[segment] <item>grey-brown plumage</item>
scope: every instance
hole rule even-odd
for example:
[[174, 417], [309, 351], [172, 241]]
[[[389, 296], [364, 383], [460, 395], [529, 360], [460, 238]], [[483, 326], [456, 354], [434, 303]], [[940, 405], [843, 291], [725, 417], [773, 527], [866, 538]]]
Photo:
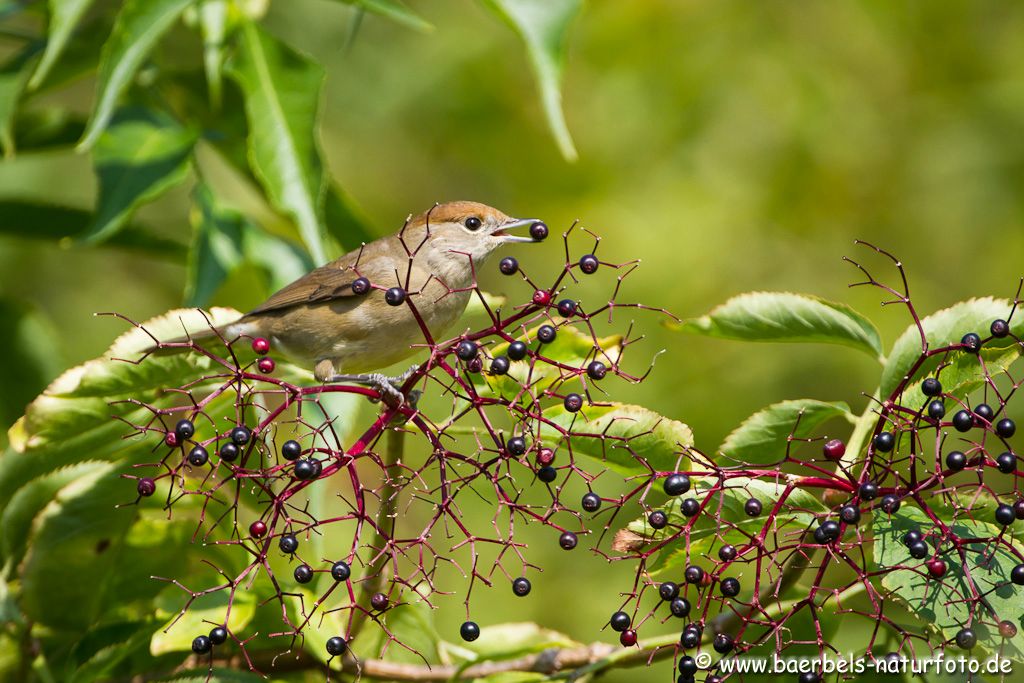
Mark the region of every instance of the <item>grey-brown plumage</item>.
[[[427, 340], [409, 305], [390, 306], [385, 302], [384, 291], [396, 286], [406, 290], [409, 303], [415, 308], [434, 341], [441, 337], [461, 316], [469, 300], [475, 272], [499, 246], [513, 242], [529, 242], [533, 239], [506, 234], [507, 229], [528, 225], [534, 221], [514, 219], [487, 205], [463, 201], [442, 204], [408, 221], [400, 232], [377, 240], [316, 269], [275, 293], [265, 302], [218, 331], [229, 340], [242, 335], [267, 338], [276, 349], [295, 363], [311, 368], [319, 381], [331, 381], [343, 375], [372, 372], [412, 356]], [[368, 279], [374, 288], [366, 294], [353, 293], [352, 284], [359, 277]]]

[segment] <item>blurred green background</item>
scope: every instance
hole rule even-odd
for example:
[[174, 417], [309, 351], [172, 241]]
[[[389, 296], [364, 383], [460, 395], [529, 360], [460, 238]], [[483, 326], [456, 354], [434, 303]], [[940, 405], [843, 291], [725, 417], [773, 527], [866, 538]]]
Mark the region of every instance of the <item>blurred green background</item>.
[[[598, 253], [614, 259], [642, 259], [642, 267], [628, 278], [622, 298], [668, 309], [680, 317], [699, 315], [734, 294], [752, 290], [790, 290], [847, 302], [876, 321], [888, 345], [909, 323], [899, 307], [880, 309], [878, 290], [846, 288], [859, 274], [841, 260], [844, 254], [886, 268], [853, 240], [864, 239], [895, 252], [906, 265], [915, 302], [924, 313], [975, 295], [1012, 296], [1024, 265], [1024, 7], [1015, 3], [601, 1], [590, 0], [570, 30], [563, 91], [565, 114], [580, 156], [574, 164], [564, 160], [549, 134], [526, 58], [516, 36], [474, 1], [410, 2], [435, 28], [424, 34], [368, 14], [348, 48], [353, 8], [324, 0], [271, 2], [263, 25], [273, 34], [325, 64], [327, 77], [321, 113], [321, 144], [329, 170], [381, 236], [398, 228], [404, 217], [439, 201], [473, 198], [515, 215], [543, 217], [556, 232], [578, 219], [603, 237]], [[712, 451], [744, 417], [774, 400], [804, 397], [847, 401], [859, 412], [877, 381], [877, 365], [850, 350], [833, 347], [750, 345], [678, 335], [659, 326], [656, 316], [641, 316], [647, 355], [666, 347], [649, 382], [616, 388], [615, 398], [645, 405], [692, 426], [699, 446]], [[92, 314], [115, 310], [140, 321], [182, 304], [185, 264], [167, 255], [10, 236], [0, 224], [1, 293], [10, 301], [35, 307], [56, 334], [49, 377], [25, 378], [7, 388], [31, 398], [61, 369], [101, 354], [124, 325]], [[537, 563], [550, 568], [530, 601], [513, 601], [501, 590], [484, 598], [506, 620], [529, 619], [590, 641], [614, 600], [593, 598], [613, 582], [627, 590], [631, 570], [577, 557], [570, 570], [552, 544], [535, 549]], [[9, 157], [0, 166], [0, 200], [27, 199], [89, 209], [97, 187], [89, 159], [69, 145]], [[182, 244], [189, 240], [190, 180], [137, 213], [134, 221]], [[253, 189], [200, 149], [204, 174], [228, 201], [253, 210], [273, 230], [281, 220], [261, 207]], [[211, 303], [246, 309], [268, 294], [260, 279], [244, 268], [219, 289]], [[88, 114], [95, 82], [88, 75], [45, 97], [41, 104]], [[539, 274], [561, 262], [560, 244], [515, 248], [524, 267]], [[195, 42], [183, 35], [161, 45], [162, 59], [194, 64], [198, 59]], [[484, 288], [501, 294], [509, 284], [492, 269], [484, 276]], [[579, 298], [605, 296], [604, 289], [584, 283]], [[0, 45], [9, 56], [17, 40], [0, 35]], [[449, 622], [462, 620], [453, 602]], [[614, 680], [641, 680], [632, 671]]]

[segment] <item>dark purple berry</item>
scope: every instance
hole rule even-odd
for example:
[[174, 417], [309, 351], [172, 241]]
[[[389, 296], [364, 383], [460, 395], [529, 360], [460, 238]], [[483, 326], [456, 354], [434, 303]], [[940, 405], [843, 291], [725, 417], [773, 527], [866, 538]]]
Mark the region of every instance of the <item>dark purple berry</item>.
[[536, 241], [541, 241], [547, 238], [549, 231], [548, 226], [544, 223], [540, 221], [536, 221], [530, 225], [529, 232], [530, 236]]
[[458, 345], [456, 349], [456, 354], [459, 359], [467, 362], [477, 358], [479, 348], [477, 344], [470, 340], [463, 340]]
[[239, 455], [239, 448], [236, 444], [229, 442], [222, 445], [219, 451], [219, 456], [222, 461], [231, 462], [237, 459]]
[[625, 611], [617, 611], [610, 616], [609, 623], [611, 628], [618, 632], [622, 632], [628, 629], [631, 624], [631, 618]]
[[670, 602], [678, 597], [679, 593], [679, 587], [675, 582], [667, 581], [659, 585], [658, 591], [660, 599], [666, 602]]
[[747, 515], [751, 517], [756, 517], [760, 515], [762, 511], [762, 504], [757, 498], [749, 498], [744, 505], [744, 510]]
[[294, 477], [300, 480], [309, 480], [314, 479], [317, 475], [316, 461], [309, 459], [304, 459], [297, 461], [294, 467]]
[[525, 454], [527, 449], [527, 443], [524, 437], [517, 436], [509, 439], [507, 443], [507, 449], [509, 453], [516, 456], [520, 456]]
[[391, 287], [385, 293], [385, 300], [388, 305], [393, 306], [398, 306], [404, 303], [407, 295], [405, 290], [400, 287]]
[[607, 373], [607, 367], [600, 361], [595, 360], [588, 364], [587, 369], [587, 373], [589, 378], [595, 381], [599, 381], [605, 377]]
[[382, 592], [377, 592], [372, 595], [370, 599], [370, 604], [373, 609], [379, 611], [387, 609], [389, 602], [388, 596]]
[[293, 534], [287, 534], [280, 537], [279, 542], [279, 549], [284, 553], [289, 555], [295, 553], [299, 546], [299, 541]]
[[839, 524], [831, 520], [829, 520], [822, 523], [819, 527], [827, 541], [832, 541], [838, 539], [840, 535], [840, 528]]
[[519, 271], [519, 265], [517, 260], [513, 257], [504, 257], [499, 263], [499, 269], [502, 274], [507, 275], [513, 275]]
[[240, 446], [245, 445], [251, 437], [251, 432], [246, 426], [237, 426], [230, 431], [230, 439], [235, 445]]
[[578, 539], [576, 534], [569, 531], [565, 531], [560, 535], [559, 542], [560, 547], [565, 550], [572, 550], [578, 545]]
[[558, 312], [562, 317], [567, 318], [572, 317], [576, 310], [577, 304], [578, 303], [571, 299], [564, 299], [558, 302], [557, 307]]
[[651, 527], [657, 530], [663, 529], [668, 523], [668, 518], [665, 512], [659, 510], [655, 510], [648, 514], [648, 522]]
[[945, 416], [946, 410], [943, 401], [939, 400], [933, 400], [928, 404], [927, 411], [929, 417], [935, 420], [939, 420]]
[[736, 578], [727, 578], [721, 581], [720, 587], [721, 593], [726, 597], [734, 597], [739, 594], [741, 588], [740, 583]]
[[959, 432], [968, 432], [974, 425], [974, 417], [968, 410], [960, 410], [952, 417], [952, 426]]
[[844, 442], [838, 439], [833, 439], [826, 442], [823, 447], [823, 454], [828, 460], [837, 461], [841, 459], [845, 453], [846, 449]]
[[331, 575], [334, 580], [339, 582], [341, 581], [345, 581], [351, 576], [351, 570], [349, 564], [343, 561], [336, 561], [331, 568]]
[[918, 541], [909, 545], [908, 548], [910, 556], [915, 559], [924, 559], [929, 554], [930, 550], [927, 544], [922, 541]]
[[182, 443], [193, 436], [195, 432], [194, 424], [189, 419], [182, 419], [175, 425], [175, 433], [178, 443]]
[[213, 645], [220, 645], [226, 642], [228, 635], [227, 630], [221, 626], [217, 626], [211, 630], [208, 637]]
[[296, 566], [293, 572], [293, 576], [298, 583], [303, 584], [309, 583], [313, 579], [314, 573], [311, 567], [305, 564], [301, 564]]
[[137, 491], [140, 496], [145, 497], [152, 496], [156, 490], [156, 485], [154, 480], [150, 478], [140, 478], [137, 483]]
[[558, 474], [556, 468], [549, 466], [541, 467], [537, 472], [537, 478], [544, 483], [551, 483], [557, 478]]
[[507, 350], [508, 357], [512, 360], [521, 360], [526, 357], [528, 350], [527, 346], [524, 342], [516, 341], [510, 344]]
[[691, 565], [685, 569], [684, 575], [686, 582], [690, 584], [699, 584], [703, 580], [704, 574], [703, 569], [695, 565]]
[[990, 422], [994, 416], [994, 411], [991, 406], [985, 403], [980, 403], [973, 410], [974, 414], [986, 422]]
[[975, 632], [969, 628], [963, 628], [955, 635], [955, 641], [958, 647], [965, 650], [970, 650], [977, 644], [977, 638]]
[[903, 545], [909, 546], [915, 543], [921, 542], [923, 539], [923, 535], [919, 530], [911, 529], [906, 532], [902, 538]]
[[846, 524], [855, 525], [860, 521], [861, 516], [859, 508], [853, 505], [847, 505], [840, 508], [839, 515], [841, 520]]
[[995, 426], [995, 430], [998, 435], [1004, 439], [1012, 437], [1015, 434], [1016, 428], [1014, 421], [1008, 418], [1005, 418], [998, 421]]
[[1019, 520], [1024, 520], [1024, 499], [1018, 499], [1013, 506], [1016, 518]]
[[680, 505], [680, 509], [683, 515], [688, 518], [696, 516], [700, 512], [701, 508], [700, 502], [693, 498], [687, 498], [682, 501]]
[[886, 495], [881, 500], [881, 508], [887, 513], [891, 514], [896, 512], [900, 506], [900, 501], [898, 497], [894, 495]]
[[565, 398], [563, 403], [565, 410], [571, 413], [579, 412], [583, 405], [583, 397], [576, 393], [570, 393]]
[[198, 445], [189, 451], [188, 460], [191, 465], [196, 467], [200, 467], [204, 465], [208, 462], [209, 458], [208, 451], [203, 447]]
[[893, 450], [895, 443], [895, 436], [890, 432], [881, 432], [874, 437], [873, 444], [875, 450], [882, 453], [887, 453]]
[[519, 597], [523, 597], [529, 594], [532, 588], [531, 582], [526, 577], [517, 577], [512, 583], [512, 589], [514, 594]]
[[1015, 566], [1011, 571], [1010, 577], [1012, 582], [1017, 585], [1024, 586], [1024, 563]]
[[684, 474], [679, 473], [668, 476], [663, 483], [663, 489], [666, 494], [670, 496], [679, 496], [689, 491], [691, 484], [690, 478]]
[[1002, 319], [995, 319], [990, 326], [990, 332], [993, 337], [1000, 338], [1008, 336], [1010, 329], [1008, 322]]
[[715, 636], [712, 645], [714, 650], [720, 654], [725, 654], [731, 651], [734, 646], [734, 639], [728, 634], [724, 633], [720, 633]]
[[550, 325], [541, 325], [537, 331], [537, 339], [542, 343], [547, 344], [552, 342], [555, 340], [557, 333], [555, 328]]
[[483, 368], [483, 362], [481, 358], [474, 358], [466, 363], [466, 371], [473, 374], [477, 374], [481, 372]]
[[196, 654], [203, 655], [209, 653], [212, 649], [212, 644], [210, 638], [206, 635], [201, 635], [194, 638], [192, 642], [192, 651]]
[[718, 557], [723, 561], [730, 562], [736, 558], [738, 553], [734, 545], [727, 544], [720, 547], [718, 553]]
[[281, 454], [286, 460], [293, 461], [299, 458], [302, 452], [302, 447], [297, 441], [289, 440], [284, 443], [281, 448]]
[[508, 358], [504, 356], [500, 356], [492, 359], [490, 366], [490, 373], [493, 375], [506, 375], [510, 367], [510, 362]]
[[879, 490], [878, 486], [873, 482], [868, 481], [860, 485], [858, 490], [860, 499], [866, 501], [874, 500], [878, 496]]
[[353, 293], [361, 296], [366, 294], [371, 290], [371, 282], [366, 277], [359, 277], [352, 282], [351, 287]]
[[948, 468], [954, 472], [963, 470], [967, 464], [967, 457], [963, 452], [957, 451], [952, 451], [946, 455], [945, 461]]
[[672, 615], [678, 618], [684, 618], [688, 616], [691, 610], [691, 606], [688, 600], [681, 597], [679, 597], [672, 600], [669, 607]]
[[589, 512], [595, 512], [601, 507], [602, 501], [598, 495], [592, 492], [589, 492], [583, 496], [581, 503], [582, 510]]
[[1013, 453], [1005, 452], [996, 457], [996, 462], [998, 470], [1006, 475], [1014, 472], [1016, 468], [1016, 458]]
[[972, 332], [970, 332], [962, 336], [961, 343], [964, 350], [970, 353], [976, 354], [980, 352], [982, 345], [982, 341], [979, 335]]
[[697, 647], [700, 643], [702, 634], [699, 629], [691, 625], [685, 628], [682, 632], [680, 640], [680, 644], [687, 649], [692, 649]]
[[326, 650], [330, 656], [341, 656], [347, 650], [347, 643], [345, 639], [339, 636], [334, 636], [327, 640], [326, 645]]
[[812, 671], [801, 673], [798, 678], [798, 683], [820, 683], [821, 678], [819, 673]]
[[924, 395], [930, 397], [934, 397], [942, 394], [942, 386], [938, 379], [930, 377], [923, 380], [921, 386], [921, 390]]
[[995, 521], [1002, 526], [1008, 526], [1016, 520], [1016, 516], [1012, 506], [1005, 504], [999, 504], [995, 510], [994, 515]]
[[689, 655], [685, 655], [678, 660], [678, 672], [684, 676], [693, 677], [699, 669], [698, 665], [695, 659]]
[[597, 271], [599, 267], [599, 261], [593, 254], [587, 254], [580, 258], [579, 265], [582, 272], [589, 275]]

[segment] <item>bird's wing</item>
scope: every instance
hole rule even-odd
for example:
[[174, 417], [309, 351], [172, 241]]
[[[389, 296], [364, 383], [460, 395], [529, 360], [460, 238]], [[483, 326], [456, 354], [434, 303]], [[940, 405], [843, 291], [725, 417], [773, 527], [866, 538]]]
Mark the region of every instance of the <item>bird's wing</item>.
[[328, 264], [317, 268], [279, 290], [263, 303], [246, 314], [248, 316], [286, 309], [293, 306], [310, 304], [357, 296], [352, 290], [352, 283], [359, 277], [365, 277], [376, 284], [395, 281], [395, 267], [390, 258], [379, 256], [368, 249], [377, 243], [368, 246], [361, 255], [357, 252], [351, 252]]

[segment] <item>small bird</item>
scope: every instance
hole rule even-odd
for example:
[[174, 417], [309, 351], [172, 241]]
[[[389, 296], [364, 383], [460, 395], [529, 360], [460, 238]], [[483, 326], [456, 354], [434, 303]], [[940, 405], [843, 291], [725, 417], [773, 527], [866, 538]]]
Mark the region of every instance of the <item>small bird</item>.
[[398, 233], [379, 239], [314, 270], [279, 290], [263, 303], [228, 325], [191, 335], [192, 341], [217, 336], [232, 339], [242, 336], [265, 338], [290, 361], [312, 368], [316, 380], [323, 382], [349, 381], [370, 384], [393, 396], [404, 377], [388, 378], [375, 371], [414, 355], [417, 344], [427, 341], [417, 316], [435, 341], [460, 318], [470, 299], [478, 269], [499, 246], [511, 243], [539, 241], [531, 237], [511, 235], [508, 230], [540, 223], [535, 219], [517, 219], [487, 205], [465, 200], [440, 204], [406, 222]]

